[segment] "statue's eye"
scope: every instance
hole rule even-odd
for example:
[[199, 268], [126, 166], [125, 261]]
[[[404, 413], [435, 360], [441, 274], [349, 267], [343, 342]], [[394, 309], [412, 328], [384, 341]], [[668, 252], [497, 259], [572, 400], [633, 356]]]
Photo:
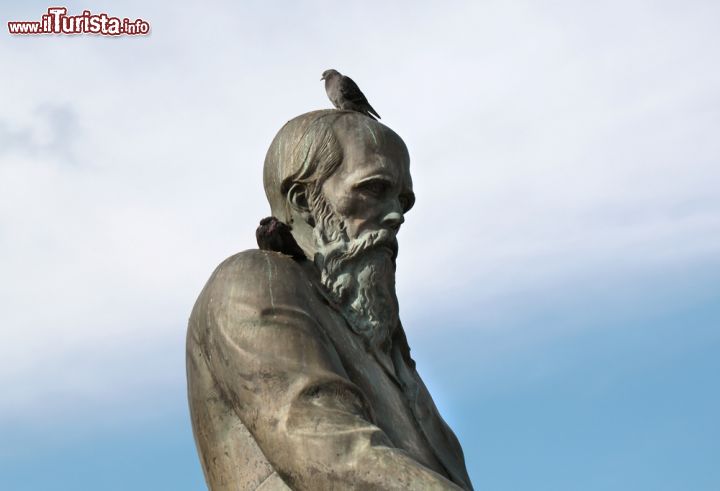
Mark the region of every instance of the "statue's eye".
[[386, 193], [390, 187], [390, 183], [384, 180], [374, 179], [375, 180], [366, 181], [360, 184], [358, 187], [359, 190], [374, 197], [379, 197]]

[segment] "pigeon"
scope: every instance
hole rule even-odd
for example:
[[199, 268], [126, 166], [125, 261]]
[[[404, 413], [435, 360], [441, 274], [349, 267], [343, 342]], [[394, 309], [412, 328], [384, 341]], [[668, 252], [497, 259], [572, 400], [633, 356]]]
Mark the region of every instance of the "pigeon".
[[297, 261], [301, 261], [307, 258], [299, 246], [291, 233], [290, 227], [273, 216], [262, 218], [256, 232], [256, 239], [260, 249], [278, 252], [290, 256]]
[[326, 92], [330, 100], [336, 108], [343, 110], [349, 110], [362, 113], [376, 120], [381, 118], [379, 115], [368, 102], [365, 96], [357, 85], [351, 78], [344, 75], [333, 69], [330, 69], [323, 72], [321, 80], [325, 80], [325, 86]]

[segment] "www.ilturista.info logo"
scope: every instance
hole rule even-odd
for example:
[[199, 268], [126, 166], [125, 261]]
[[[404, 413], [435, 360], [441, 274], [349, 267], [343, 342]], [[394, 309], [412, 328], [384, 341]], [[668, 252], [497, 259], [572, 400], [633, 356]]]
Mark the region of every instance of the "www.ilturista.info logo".
[[8, 21], [8, 29], [11, 34], [29, 35], [38, 34], [91, 34], [115, 36], [124, 35], [147, 35], [150, 31], [150, 23], [140, 18], [133, 20], [125, 18], [112, 17], [105, 13], [93, 14], [88, 10], [84, 10], [81, 15], [69, 16], [65, 7], [50, 7], [42, 17], [40, 21]]

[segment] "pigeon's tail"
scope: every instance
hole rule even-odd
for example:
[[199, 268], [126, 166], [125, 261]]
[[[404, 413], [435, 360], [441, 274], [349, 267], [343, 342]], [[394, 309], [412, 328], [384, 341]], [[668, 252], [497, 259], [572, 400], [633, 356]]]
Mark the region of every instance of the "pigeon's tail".
[[377, 120], [381, 119], [380, 115], [376, 112], [372, 106], [368, 103], [367, 106], [367, 115], [376, 120]]

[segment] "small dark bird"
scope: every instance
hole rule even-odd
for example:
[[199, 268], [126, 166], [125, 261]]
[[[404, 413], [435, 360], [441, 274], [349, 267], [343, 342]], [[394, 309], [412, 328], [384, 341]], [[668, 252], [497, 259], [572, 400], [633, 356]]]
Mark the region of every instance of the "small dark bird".
[[345, 76], [332, 68], [323, 72], [321, 80], [325, 80], [325, 86], [326, 92], [330, 100], [336, 108], [344, 110], [350, 110], [362, 113], [374, 119], [380, 119], [379, 115], [368, 102], [365, 96], [355, 82], [349, 77]]
[[290, 256], [297, 261], [306, 259], [304, 252], [299, 246], [291, 233], [291, 228], [286, 224], [274, 217], [270, 216], [262, 219], [256, 231], [256, 239], [260, 249], [278, 252]]

